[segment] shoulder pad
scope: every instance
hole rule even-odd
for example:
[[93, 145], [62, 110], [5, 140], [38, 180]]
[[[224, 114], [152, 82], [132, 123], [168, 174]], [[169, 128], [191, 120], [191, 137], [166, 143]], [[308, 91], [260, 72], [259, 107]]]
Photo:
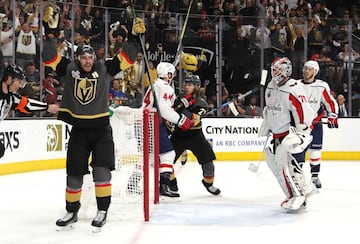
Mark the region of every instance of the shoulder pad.
[[196, 103], [193, 105], [197, 107], [205, 108], [207, 109], [208, 108], [208, 104], [206, 100], [202, 98], [198, 97]]

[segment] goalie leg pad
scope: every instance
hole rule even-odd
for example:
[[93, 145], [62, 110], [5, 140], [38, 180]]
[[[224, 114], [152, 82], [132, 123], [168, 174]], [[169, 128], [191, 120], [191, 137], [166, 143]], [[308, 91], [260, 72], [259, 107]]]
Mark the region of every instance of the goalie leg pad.
[[[284, 165], [287, 160], [287, 153], [279, 144], [277, 147], [270, 143], [270, 147], [265, 148], [266, 157], [266, 161], [269, 168], [272, 172], [277, 180], [280, 186], [287, 198], [291, 198], [291, 192], [289, 192], [287, 184], [283, 173], [284, 167]], [[275, 145], [279, 143], [279, 141], [275, 139]], [[274, 149], [272, 148], [275, 148], [275, 154], [273, 153]]]

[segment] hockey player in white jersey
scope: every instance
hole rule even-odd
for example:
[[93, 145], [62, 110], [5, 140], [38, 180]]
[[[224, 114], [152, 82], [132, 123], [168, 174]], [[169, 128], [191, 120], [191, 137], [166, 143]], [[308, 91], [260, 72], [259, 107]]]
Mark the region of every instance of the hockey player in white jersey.
[[288, 211], [296, 211], [306, 205], [306, 197], [308, 184], [306, 184], [304, 175], [298, 159], [298, 154], [303, 152], [312, 140], [310, 133], [310, 129], [314, 114], [307, 100], [303, 84], [299, 81], [290, 78], [292, 71], [292, 65], [288, 57], [274, 59], [271, 68], [272, 79], [265, 90], [265, 98], [266, 106], [263, 112], [264, 119], [258, 136], [268, 136], [272, 134], [273, 139], [270, 144], [266, 149], [266, 160], [269, 167], [276, 178], [287, 198], [280, 205]]
[[[159, 78], [153, 84], [154, 91], [150, 87], [147, 91], [144, 97], [143, 103], [143, 107], [149, 109], [156, 108], [158, 109], [162, 119], [176, 125], [186, 132], [193, 124], [193, 122], [183, 114], [180, 115], [172, 108], [176, 97], [172, 82], [176, 71], [175, 67], [171, 63], [165, 62], [160, 62], [157, 66], [157, 73]], [[170, 176], [173, 170], [173, 164], [175, 157], [175, 152], [170, 140], [165, 123], [160, 123], [159, 133], [160, 149], [160, 165], [159, 169], [160, 173], [160, 195], [171, 197], [179, 197], [178, 193], [170, 191], [168, 187], [170, 180]], [[156, 99], [154, 99], [154, 92], [156, 95]]]
[[[338, 121], [337, 117], [338, 111], [338, 105], [336, 101], [330, 93], [329, 85], [325, 81], [321, 80], [315, 78], [319, 71], [319, 65], [317, 61], [309, 61], [305, 62], [303, 69], [303, 82], [305, 86], [305, 91], [309, 102], [316, 116], [313, 122], [313, 129], [310, 134], [313, 136], [313, 140], [310, 145], [308, 150], [310, 158], [310, 169], [313, 182], [317, 188], [321, 188], [321, 182], [319, 179], [321, 154], [323, 138], [323, 130], [321, 120], [325, 113], [323, 106], [327, 110], [327, 123], [329, 128], [338, 128]], [[305, 158], [305, 152], [304, 155]]]

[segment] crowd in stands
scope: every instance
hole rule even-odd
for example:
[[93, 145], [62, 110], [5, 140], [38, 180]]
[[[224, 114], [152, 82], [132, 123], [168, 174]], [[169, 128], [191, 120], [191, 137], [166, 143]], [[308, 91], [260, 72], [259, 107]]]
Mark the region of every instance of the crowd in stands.
[[[360, 57], [360, 39], [355, 38], [360, 35], [360, 1], [340, 0], [335, 1], [325, 0], [194, 0], [190, 10], [190, 15], [183, 40], [183, 46], [194, 46], [216, 52], [216, 26], [220, 24], [223, 41], [222, 53], [224, 62], [223, 69], [222, 104], [232, 98], [239, 116], [260, 116], [261, 112], [259, 95], [249, 97], [242, 101], [235, 99], [238, 95], [254, 87], [259, 80], [260, 60], [264, 58], [263, 67], [268, 70], [272, 61], [276, 57], [288, 56], [291, 60], [293, 65], [293, 78], [301, 79], [303, 62], [309, 59], [318, 60], [321, 66], [320, 78], [328, 81], [335, 95], [348, 99], [347, 88], [351, 79], [353, 98], [351, 115], [358, 116], [360, 109], [358, 94], [360, 94], [360, 66], [357, 61]], [[95, 48], [98, 60], [109, 58], [116, 54], [124, 42], [139, 41], [131, 34], [132, 14], [127, 0], [60, 0], [56, 1], [16, 0], [16, 6], [12, 6], [12, 0], [0, 0], [1, 31], [0, 40], [0, 73], [5, 65], [14, 62], [25, 69], [29, 84], [20, 92], [24, 95], [53, 103], [61, 101], [62, 81], [57, 79], [56, 74], [47, 70], [41, 66], [40, 56], [42, 35], [41, 30], [41, 16], [47, 4], [53, 4], [60, 13], [60, 20], [58, 42], [58, 50], [61, 55], [71, 58], [75, 47], [88, 43]], [[178, 45], [180, 30], [191, 0], [132, 0], [137, 14], [145, 20], [147, 31], [145, 37], [145, 43], [152, 80], [156, 79], [155, 69], [158, 62], [163, 61], [173, 62], [175, 52]], [[142, 53], [140, 48], [133, 68], [113, 78], [109, 99], [123, 105], [139, 107], [144, 90], [150, 84], [146, 72]], [[215, 61], [209, 62], [197, 71], [206, 90], [204, 96], [212, 107], [216, 107], [217, 93], [219, 89], [215, 77]], [[234, 116], [234, 112], [225, 107], [221, 113], [225, 116]], [[348, 77], [348, 69], [352, 69], [352, 77]]]

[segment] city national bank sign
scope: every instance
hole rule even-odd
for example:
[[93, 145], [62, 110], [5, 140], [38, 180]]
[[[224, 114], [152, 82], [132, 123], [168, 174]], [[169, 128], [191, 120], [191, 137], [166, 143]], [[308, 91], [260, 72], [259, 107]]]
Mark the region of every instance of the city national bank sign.
[[205, 118], [202, 120], [203, 126], [203, 132], [205, 136], [209, 142], [212, 146], [215, 152], [257, 152], [262, 151], [265, 143], [266, 139], [265, 137], [258, 137], [258, 133], [261, 125], [262, 120], [249, 118], [228, 118], [224, 119], [218, 118]]

